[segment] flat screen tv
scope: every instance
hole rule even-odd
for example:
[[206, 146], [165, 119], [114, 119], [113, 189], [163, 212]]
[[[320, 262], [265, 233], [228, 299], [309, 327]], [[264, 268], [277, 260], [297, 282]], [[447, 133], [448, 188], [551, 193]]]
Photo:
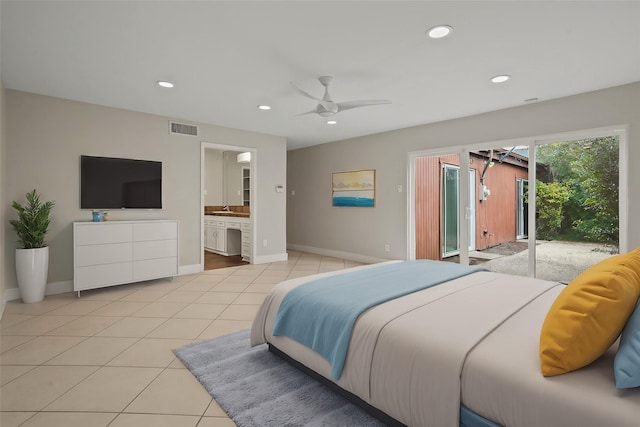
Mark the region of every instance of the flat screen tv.
[[162, 209], [162, 162], [156, 161], [101, 157], [88, 156], [82, 155], [80, 168], [81, 172], [80, 183], [80, 209]]

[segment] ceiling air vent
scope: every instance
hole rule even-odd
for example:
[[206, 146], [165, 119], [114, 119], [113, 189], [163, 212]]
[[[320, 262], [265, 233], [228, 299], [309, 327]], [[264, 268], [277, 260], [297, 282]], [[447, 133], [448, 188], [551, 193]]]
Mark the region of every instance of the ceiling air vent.
[[169, 122], [170, 126], [170, 134], [178, 134], [183, 135], [198, 136], [198, 127], [194, 125], [185, 124], [174, 122]]

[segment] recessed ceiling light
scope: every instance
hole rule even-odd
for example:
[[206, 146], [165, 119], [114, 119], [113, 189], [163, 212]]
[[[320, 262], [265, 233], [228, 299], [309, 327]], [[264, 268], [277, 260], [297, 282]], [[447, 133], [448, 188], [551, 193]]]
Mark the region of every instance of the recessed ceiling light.
[[491, 82], [496, 83], [501, 83], [505, 82], [511, 78], [511, 77], [512, 76], [504, 74], [506, 75], [498, 75], [491, 78]]
[[174, 84], [170, 82], [166, 81], [157, 81], [157, 84], [162, 87], [165, 88], [173, 88], [174, 86]]
[[429, 37], [435, 39], [443, 38], [448, 36], [452, 33], [453, 29], [451, 26], [447, 25], [440, 25], [433, 27], [428, 30], [426, 32]]
[[326, 123], [330, 125], [334, 125], [338, 123], [337, 122], [336, 120], [328, 120]]
[[258, 105], [258, 109], [263, 110], [269, 110], [272, 108], [268, 105]]

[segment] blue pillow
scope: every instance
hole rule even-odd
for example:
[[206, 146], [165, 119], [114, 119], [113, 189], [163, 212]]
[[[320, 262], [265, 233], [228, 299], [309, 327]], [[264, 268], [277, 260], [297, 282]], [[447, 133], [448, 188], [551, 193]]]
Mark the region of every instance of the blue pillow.
[[640, 302], [639, 302], [623, 330], [619, 344], [619, 348], [614, 361], [614, 372], [617, 389], [640, 387]]

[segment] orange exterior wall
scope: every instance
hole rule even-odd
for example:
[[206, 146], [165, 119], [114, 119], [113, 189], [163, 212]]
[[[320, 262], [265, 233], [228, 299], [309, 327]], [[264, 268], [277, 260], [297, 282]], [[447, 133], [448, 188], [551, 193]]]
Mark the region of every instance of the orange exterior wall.
[[423, 259], [440, 260], [442, 256], [442, 236], [441, 232], [442, 212], [441, 204], [442, 182], [442, 163], [459, 165], [459, 155], [447, 155], [445, 156], [437, 156], [423, 157], [416, 159], [415, 169], [416, 193], [415, 231], [416, 235], [416, 259]]
[[[481, 250], [516, 239], [516, 178], [528, 179], [528, 169], [504, 163], [495, 162], [494, 166], [488, 169], [485, 174], [485, 184], [492, 193], [484, 202], [480, 200], [480, 187], [481, 177], [484, 166], [484, 159], [471, 156], [469, 168], [475, 170], [476, 216], [476, 249]], [[442, 217], [442, 164], [459, 165], [459, 155], [453, 155], [423, 157], [416, 159], [415, 169], [416, 189], [416, 210], [415, 214], [416, 238], [416, 259], [429, 259], [438, 260], [442, 259], [442, 235], [441, 231]]]
[[483, 159], [474, 158], [474, 163], [478, 165], [476, 175], [478, 197], [476, 197], [476, 249], [481, 250], [503, 243], [516, 240], [516, 182], [517, 178], [528, 179], [528, 170], [505, 163], [496, 163], [485, 172], [485, 184], [492, 193], [485, 201], [479, 201], [480, 176], [483, 168]]

